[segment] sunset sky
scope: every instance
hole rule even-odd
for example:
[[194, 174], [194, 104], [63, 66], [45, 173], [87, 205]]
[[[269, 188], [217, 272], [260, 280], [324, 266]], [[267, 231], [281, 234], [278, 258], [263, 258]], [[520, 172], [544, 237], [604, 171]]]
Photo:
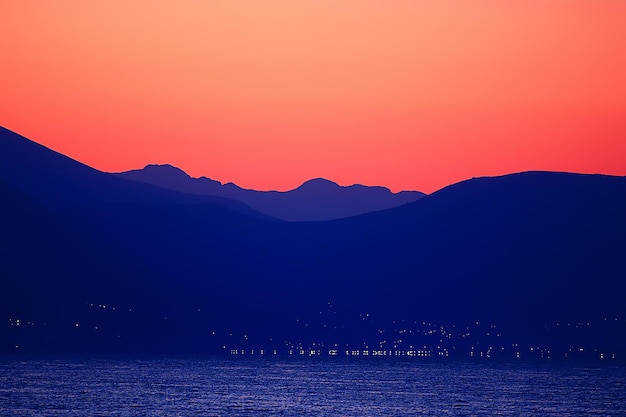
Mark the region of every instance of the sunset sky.
[[626, 175], [626, 1], [622, 0], [363, 0], [49, 1], [3, 0], [0, 6], [0, 125], [103, 171], [118, 171], [139, 168], [149, 163], [171, 163], [191, 174], [258, 189], [292, 189], [311, 177], [324, 177], [345, 185], [357, 183], [431, 192], [451, 183], [474, 176], [495, 175], [527, 170], [549, 170]]

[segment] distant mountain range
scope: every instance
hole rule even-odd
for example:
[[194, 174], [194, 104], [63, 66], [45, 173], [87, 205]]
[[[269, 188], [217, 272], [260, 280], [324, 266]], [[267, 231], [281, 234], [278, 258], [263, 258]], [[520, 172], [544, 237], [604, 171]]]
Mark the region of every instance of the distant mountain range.
[[116, 174], [120, 177], [151, 184], [164, 188], [192, 194], [209, 195], [233, 199], [244, 203], [254, 209], [271, 216], [288, 221], [322, 221], [348, 217], [391, 208], [415, 201], [426, 194], [415, 191], [406, 191], [395, 193], [384, 187], [373, 187], [358, 185], [343, 187], [331, 181], [321, 178], [309, 180], [296, 189], [284, 192], [274, 191], [260, 191], [244, 189], [232, 183], [224, 184], [206, 177], [193, 178], [180, 169], [169, 165], [147, 165], [145, 168]]
[[[331, 221], [283, 222], [233, 199], [180, 192], [97, 171], [5, 129], [0, 129], [0, 229], [0, 350], [24, 349], [50, 351], [217, 351], [235, 346], [279, 346], [305, 344], [399, 344], [408, 339], [406, 323], [444, 322], [459, 326], [470, 321], [502, 324], [509, 329], [508, 343], [527, 336], [536, 344], [545, 341], [538, 335], [547, 322], [576, 322], [626, 317], [626, 177], [546, 172], [529, 172], [463, 181], [401, 206]], [[586, 340], [626, 352], [626, 331], [602, 333], [586, 332]], [[574, 342], [560, 336], [551, 341], [569, 347]], [[329, 185], [316, 180], [302, 188], [323, 188]]]

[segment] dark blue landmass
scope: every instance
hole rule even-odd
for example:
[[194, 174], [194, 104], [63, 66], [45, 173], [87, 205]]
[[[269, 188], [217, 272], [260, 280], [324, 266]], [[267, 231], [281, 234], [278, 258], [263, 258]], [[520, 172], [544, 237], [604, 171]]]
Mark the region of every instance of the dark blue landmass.
[[495, 351], [495, 346], [516, 354], [515, 344], [547, 352], [592, 352], [593, 356], [626, 354], [626, 177], [546, 172], [529, 172], [463, 181], [398, 207], [330, 221], [286, 222], [233, 199], [175, 191], [97, 171], [5, 129], [0, 129], [0, 193], [2, 197], [0, 275], [0, 351], [47, 351], [228, 352], [245, 349], [330, 351], [339, 347], [357, 351], [424, 351], [448, 354]]

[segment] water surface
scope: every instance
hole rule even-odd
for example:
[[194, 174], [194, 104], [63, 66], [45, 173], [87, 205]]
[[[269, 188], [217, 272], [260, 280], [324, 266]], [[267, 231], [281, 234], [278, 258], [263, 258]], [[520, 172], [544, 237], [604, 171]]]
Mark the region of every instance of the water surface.
[[618, 366], [586, 366], [566, 364], [504, 363], [336, 358], [322, 359], [199, 357], [0, 357], [0, 415], [25, 416], [84, 416], [88, 415], [115, 416], [297, 416], [488, 416], [626, 416], [626, 368]]

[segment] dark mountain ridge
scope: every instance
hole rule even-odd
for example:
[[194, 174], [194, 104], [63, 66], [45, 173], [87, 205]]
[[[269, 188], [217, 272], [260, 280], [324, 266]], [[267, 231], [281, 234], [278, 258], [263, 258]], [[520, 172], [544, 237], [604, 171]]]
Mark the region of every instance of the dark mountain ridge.
[[[122, 199], [130, 181], [114, 178], [108, 199], [80, 196], [61, 199], [68, 191], [101, 189], [109, 174], [93, 174], [82, 165], [42, 147], [31, 160], [28, 152], [14, 152], [2, 143], [3, 161], [17, 160], [27, 168], [12, 170], [2, 167], [3, 225], [1, 263], [3, 313], [11, 317], [26, 314], [64, 329], [70, 317], [113, 329], [108, 337], [82, 335], [83, 343], [101, 345], [103, 350], [160, 346], [162, 350], [208, 350], [235, 345], [230, 334], [239, 334], [238, 344], [264, 341], [371, 342], [387, 327], [402, 320], [460, 324], [472, 321], [504, 323], [517, 338], [554, 321], [587, 321], [626, 316], [623, 298], [626, 286], [626, 177], [543, 172], [530, 172], [462, 181], [409, 204], [386, 210], [325, 222], [281, 222], [175, 192], [170, 200], [140, 194], [167, 192], [151, 186], [132, 188], [138, 195]], [[143, 312], [141, 318], [105, 319], [85, 307], [93, 302], [127, 306], [130, 310]], [[626, 350], [626, 333], [609, 332], [607, 345]], [[324, 313], [331, 304], [337, 316], [331, 319]], [[23, 345], [37, 343], [37, 337], [23, 340]], [[16, 336], [8, 332], [4, 339], [12, 343]], [[54, 320], [58, 304], [66, 307]], [[44, 192], [43, 186], [61, 188]]]
[[99, 171], [47, 148], [0, 126], [0, 177], [17, 188], [23, 190], [34, 198], [51, 206], [60, 207], [78, 203], [118, 201], [145, 203], [172, 203], [201, 202], [229, 208], [236, 211], [260, 217], [270, 217], [254, 210], [239, 201], [220, 197], [192, 195], [165, 189], [148, 184], [127, 180]]
[[415, 191], [404, 191], [394, 194], [388, 188], [365, 186], [356, 184], [344, 187], [326, 179], [318, 178], [307, 181], [296, 189], [284, 192], [274, 191], [260, 191], [244, 189], [232, 183], [224, 184], [206, 177], [193, 178], [180, 169], [169, 165], [147, 165], [145, 168], [116, 174], [120, 177], [151, 184], [165, 188], [193, 194], [220, 196], [240, 201], [261, 212], [288, 221], [321, 221], [349, 217], [369, 212], [387, 209], [411, 202], [423, 197], [423, 193]]

